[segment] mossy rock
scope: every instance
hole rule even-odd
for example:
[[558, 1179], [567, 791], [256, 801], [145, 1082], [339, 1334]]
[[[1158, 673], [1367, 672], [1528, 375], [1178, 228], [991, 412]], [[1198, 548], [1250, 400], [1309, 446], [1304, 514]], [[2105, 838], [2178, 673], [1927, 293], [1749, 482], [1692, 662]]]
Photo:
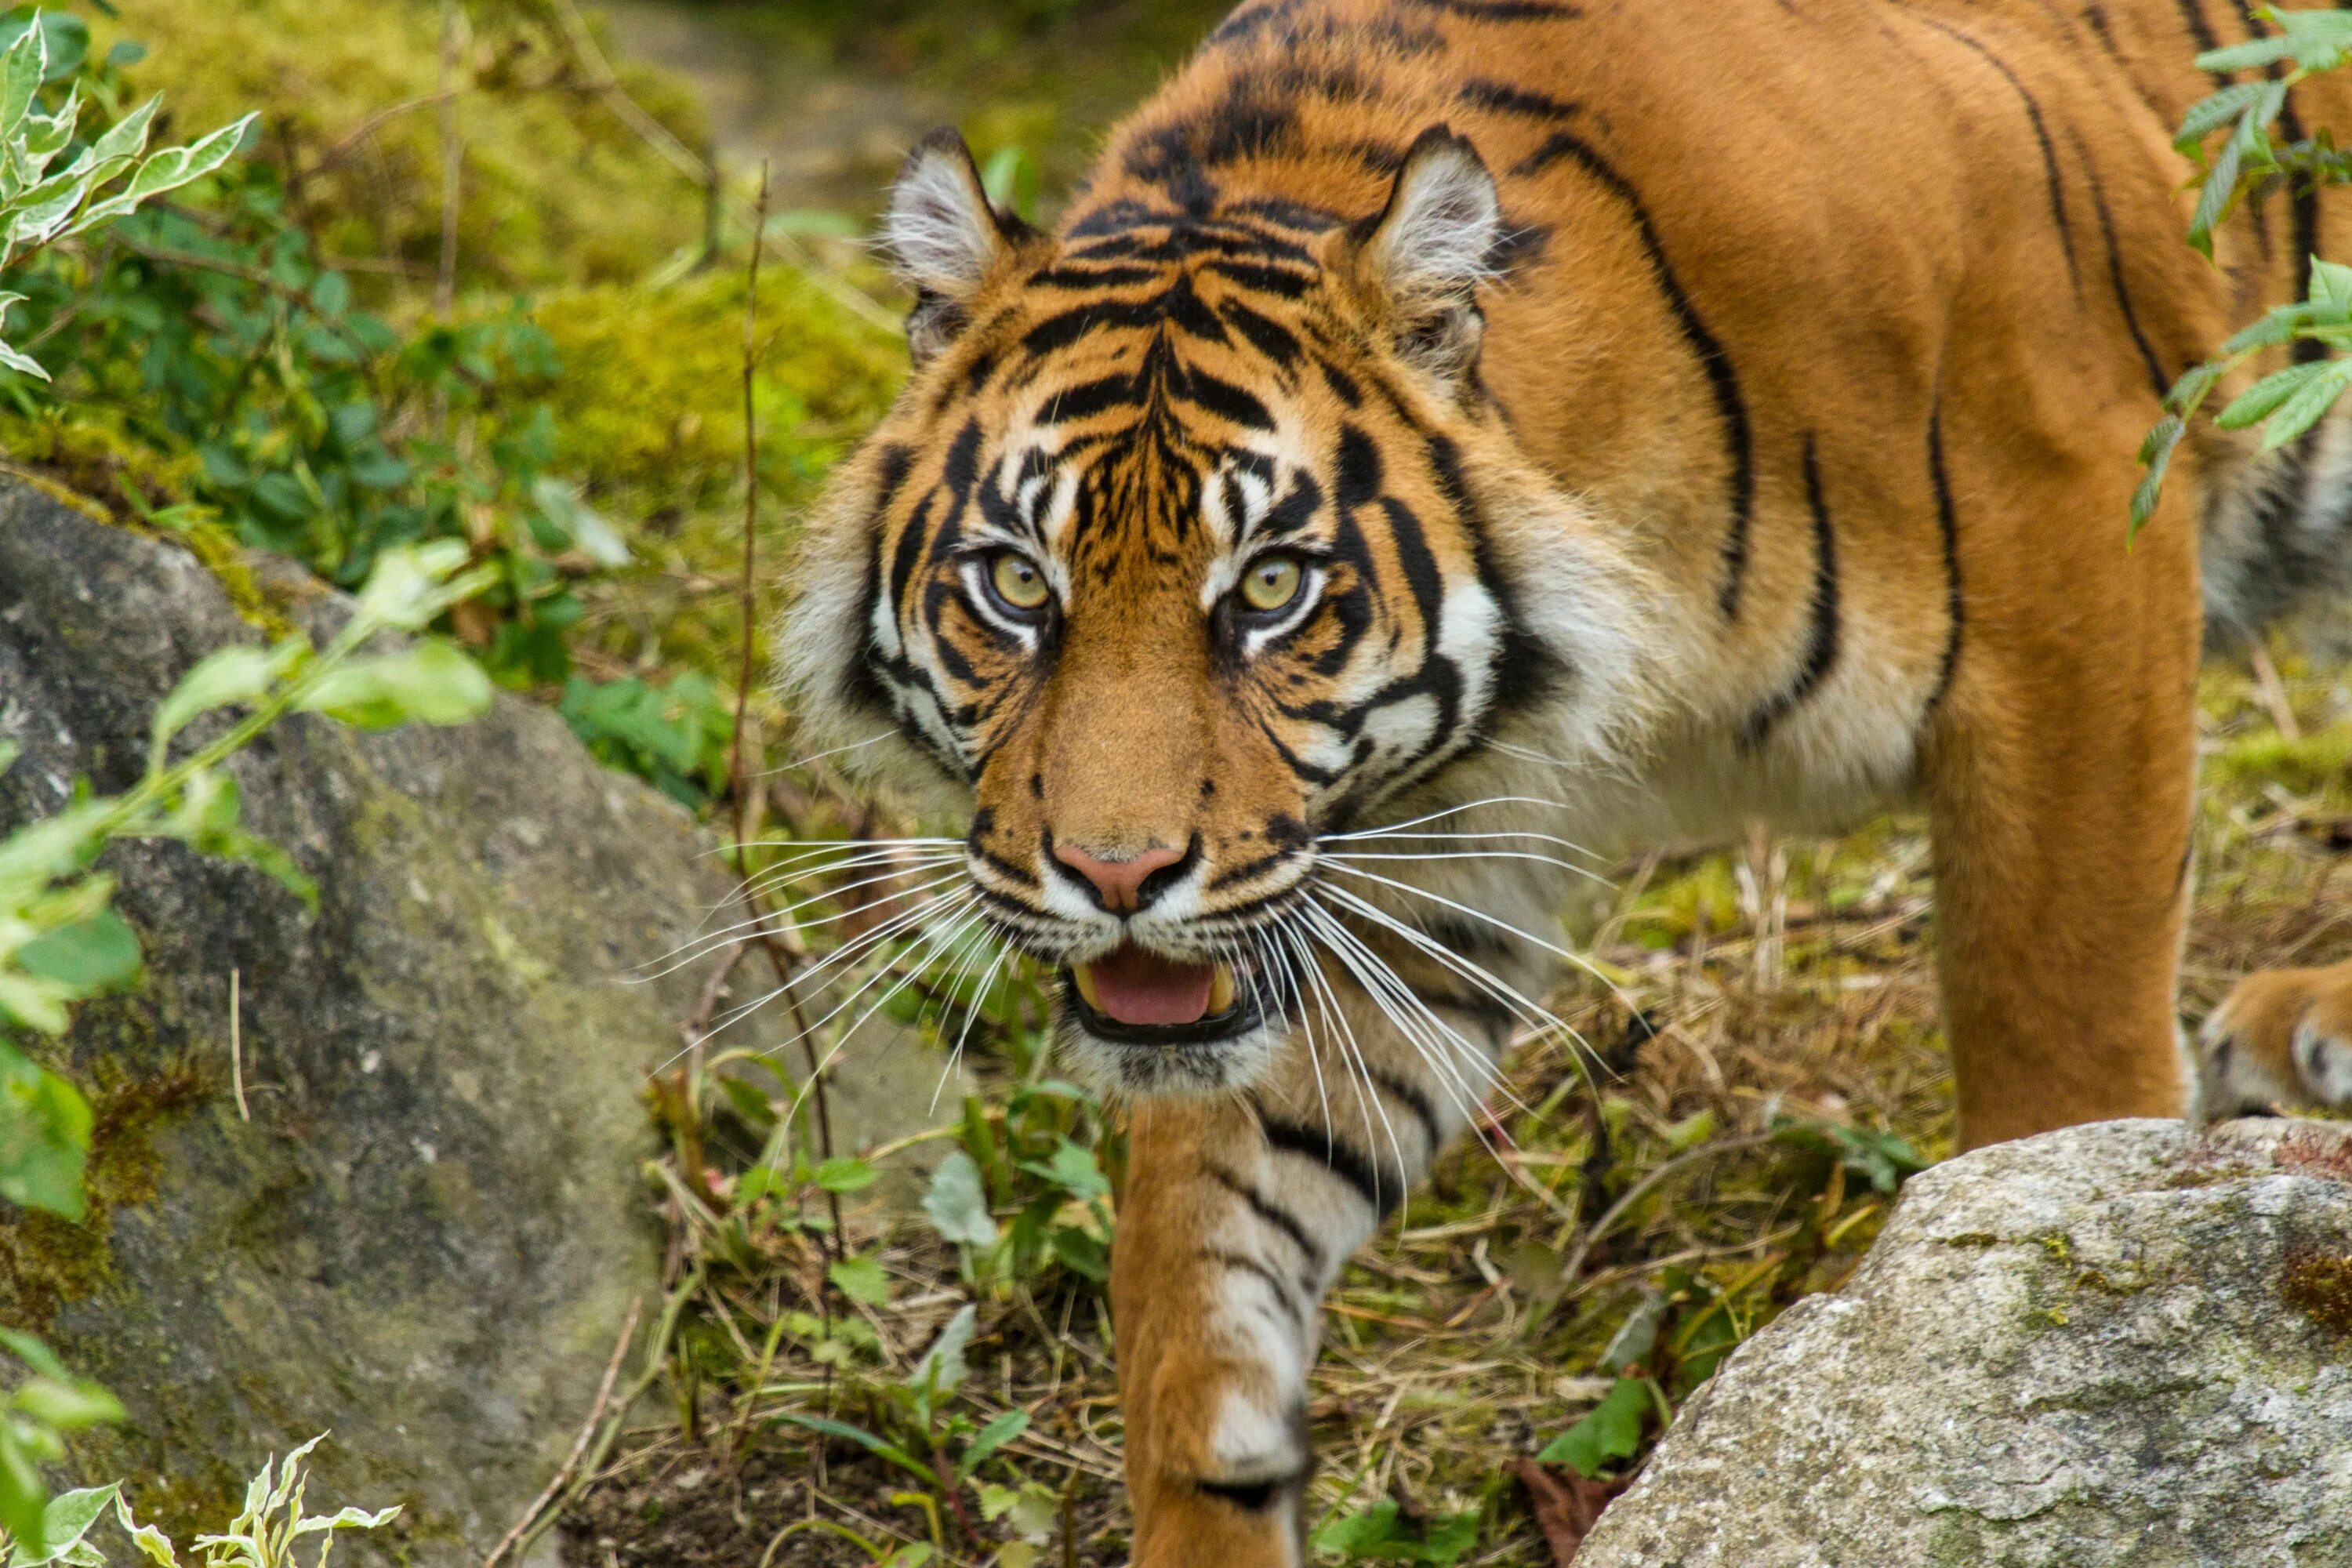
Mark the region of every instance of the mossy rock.
[[1741, 1347], [1683, 1410], [1632, 1489], [1610, 1507], [1577, 1557], [1578, 1568], [1871, 1568], [1888, 1563], [2054, 1568], [2321, 1568], [2352, 1562], [2352, 1130], [2274, 1120], [2230, 1123], [2202, 1134], [2177, 1121], [2134, 1121], [2080, 1127], [1972, 1152], [1915, 1178], [1867, 1259], [1838, 1295], [1805, 1300]]
[[[596, 767], [553, 713], [503, 697], [490, 717], [465, 729], [362, 735], [321, 721], [291, 721], [235, 763], [250, 826], [288, 849], [320, 887], [317, 915], [266, 877], [165, 844], [119, 846], [107, 858], [149, 960], [144, 986], [85, 1008], [60, 1058], [99, 1112], [89, 1225], [0, 1214], [0, 1321], [47, 1333], [68, 1361], [121, 1395], [131, 1419], [77, 1452], [86, 1479], [119, 1478], [174, 1531], [223, 1522], [263, 1458], [328, 1428], [314, 1497], [406, 1510], [383, 1544], [345, 1543], [357, 1562], [476, 1563], [550, 1477], [580, 1425], [629, 1304], [656, 1288], [658, 1253], [640, 1171], [654, 1144], [638, 1097], [646, 1069], [673, 1053], [706, 973], [691, 967], [646, 984], [630, 976], [678, 942], [727, 890], [689, 817], [644, 785]], [[137, 776], [148, 714], [184, 668], [214, 647], [257, 637], [205, 565], [173, 544], [95, 521], [28, 487], [0, 482], [0, 736], [25, 752], [0, 782], [0, 831], [56, 808], [81, 775], [113, 792]], [[231, 974], [242, 997], [238, 1054], [231, 1054]], [[339, 613], [325, 596], [290, 608], [299, 618]]]

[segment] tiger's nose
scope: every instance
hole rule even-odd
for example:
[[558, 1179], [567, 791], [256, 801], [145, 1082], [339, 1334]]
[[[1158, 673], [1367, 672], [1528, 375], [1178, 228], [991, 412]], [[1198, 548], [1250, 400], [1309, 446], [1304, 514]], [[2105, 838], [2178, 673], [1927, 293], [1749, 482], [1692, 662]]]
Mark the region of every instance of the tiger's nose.
[[1181, 862], [1187, 852], [1181, 848], [1151, 847], [1126, 859], [1103, 859], [1072, 845], [1057, 842], [1051, 850], [1055, 859], [1084, 878], [1093, 888], [1101, 905], [1111, 911], [1129, 911], [1139, 908], [1141, 885], [1154, 872]]

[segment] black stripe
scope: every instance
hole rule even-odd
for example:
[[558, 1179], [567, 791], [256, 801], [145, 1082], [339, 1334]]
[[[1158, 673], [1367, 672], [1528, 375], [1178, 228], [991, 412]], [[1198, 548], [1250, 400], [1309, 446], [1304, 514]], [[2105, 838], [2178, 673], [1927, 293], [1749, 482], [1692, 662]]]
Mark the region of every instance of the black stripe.
[[874, 506], [877, 513], [887, 509], [895, 498], [911, 467], [915, 454], [912, 448], [901, 444], [886, 445], [877, 455], [877, 485]]
[[[2320, 242], [2319, 191], [2315, 184], [2307, 178], [2290, 198], [2295, 274], [2294, 295], [2298, 300], [2308, 298], [2313, 260]], [[2278, 121], [2290, 144], [2306, 141], [2306, 133], [2292, 100], [2283, 103]], [[2293, 363], [2312, 363], [2327, 356], [2328, 345], [2315, 339], [2298, 338], [2290, 351]], [[2250, 39], [2266, 38], [2272, 35], [2261, 23], [2249, 0], [2236, 0]], [[2274, 63], [2265, 68], [2264, 77], [2276, 80], [2280, 68]]]
[[1840, 648], [1839, 587], [1834, 530], [1822, 490], [1813, 432], [1806, 433], [1801, 463], [1815, 538], [1816, 567], [1811, 605], [1811, 633], [1805, 659], [1793, 683], [1750, 715], [1740, 727], [1737, 742], [1743, 751], [1759, 747], [1777, 723], [1818, 688], [1834, 667]]
[[1509, 172], [1524, 177], [1563, 159], [1574, 161], [1627, 206], [1662, 289], [1684, 335], [1705, 369], [1724, 426], [1730, 461], [1731, 521], [1722, 550], [1727, 571], [1719, 600], [1726, 617], [1737, 617], [1747, 563], [1753, 505], [1753, 442], [1750, 424], [1738, 376], [1720, 342], [1703, 322], [1678, 280], [1638, 193], [1597, 151], [1570, 132], [1559, 131]]
[[1371, 1158], [1327, 1128], [1320, 1131], [1272, 1114], [1254, 1099], [1252, 1104], [1268, 1147], [1276, 1152], [1297, 1156], [1317, 1164], [1353, 1188], [1363, 1202], [1383, 1219], [1401, 1203], [1404, 1194], [1401, 1172], [1393, 1184], [1384, 1179]]
[[1581, 16], [1581, 7], [1558, 0], [1408, 0], [1412, 4], [1470, 20], [1502, 22], [1574, 19]]
[[2151, 387], [2159, 402], [2168, 395], [2169, 384], [2155, 349], [2139, 322], [2125, 277], [2123, 258], [2111, 213], [2097, 170], [2086, 149], [2077, 138], [2075, 147], [2087, 177], [2108, 260], [2109, 279], [2118, 308], [2144, 365]]
[[1223, 320], [1278, 368], [1288, 369], [1302, 351], [1299, 340], [1287, 328], [1234, 298], [1222, 300], [1217, 308]]
[[1459, 100], [1471, 106], [1548, 121], [1566, 121], [1582, 112], [1579, 104], [1500, 82], [1481, 79], [1465, 82], [1458, 92]]
[[1940, 427], [1940, 395], [1928, 426], [1928, 451], [1930, 472], [1937, 506], [1937, 517], [1948, 581], [1948, 637], [1936, 684], [1927, 704], [1926, 711], [1931, 715], [1940, 705], [1953, 682], [1963, 634], [1964, 615], [1956, 508], [1948, 473]]
[[1975, 51], [2004, 78], [2021, 100], [2038, 144], [2044, 169], [2049, 201], [2070, 271], [2079, 294], [2081, 277], [2066, 208], [2062, 180], [2047, 125], [2037, 100], [2005, 60], [1971, 35], [1924, 14], [1907, 11], [1904, 14], [1927, 25]]
[[1176, 387], [1178, 396], [1238, 426], [1267, 432], [1276, 429], [1274, 418], [1263, 402], [1241, 386], [1224, 381], [1198, 368], [1189, 368]]
[[[2201, 53], [2212, 51], [2220, 47], [2220, 38], [2205, 16], [2200, 0], [2177, 0], [2177, 6], [2188, 29]], [[2217, 73], [2217, 79], [2226, 83], [2229, 79], [2226, 74]]]
[[1059, 390], [1044, 406], [1039, 422], [1049, 426], [1086, 419], [1115, 408], [1129, 405], [1140, 401], [1134, 380], [1130, 376], [1114, 375]]
[[1255, 1186], [1221, 1166], [1208, 1163], [1205, 1167], [1213, 1180], [1239, 1198], [1260, 1220], [1284, 1234], [1297, 1247], [1312, 1272], [1319, 1277], [1326, 1268], [1324, 1251], [1297, 1216], [1259, 1193]]
[[1404, 1106], [1412, 1113], [1423, 1132], [1425, 1149], [1433, 1159], [1440, 1148], [1443, 1139], [1434, 1104], [1428, 1094], [1419, 1086], [1385, 1068], [1366, 1063], [1368, 1075], [1378, 1089]]
[[1253, 1257], [1224, 1248], [1204, 1247], [1196, 1256], [1225, 1268], [1248, 1274], [1261, 1280], [1272, 1290], [1278, 1304], [1297, 1322], [1305, 1322], [1305, 1315], [1298, 1302], [1298, 1293], [1269, 1267]]

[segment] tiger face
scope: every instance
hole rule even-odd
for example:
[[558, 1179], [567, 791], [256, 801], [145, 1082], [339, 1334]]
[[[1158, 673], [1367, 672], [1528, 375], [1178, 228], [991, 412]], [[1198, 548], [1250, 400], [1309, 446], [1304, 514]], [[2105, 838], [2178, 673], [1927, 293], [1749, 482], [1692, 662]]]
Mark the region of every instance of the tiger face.
[[894, 191], [887, 237], [919, 298], [908, 329], [917, 371], [892, 414], [847, 468], [813, 531], [784, 657], [806, 721], [845, 744], [887, 734], [892, 775], [920, 774], [970, 820], [964, 865], [984, 918], [1011, 942], [1062, 968], [1066, 1035], [1082, 1071], [1129, 1093], [1197, 1091], [1249, 1082], [1271, 1060], [1303, 998], [1283, 922], [1308, 889], [1320, 840], [1401, 802], [1436, 799], [1506, 725], [1607, 682], [1627, 632], [1602, 605], [1623, 564], [1561, 544], [1568, 503], [1521, 462], [1477, 380], [1478, 287], [1505, 236], [1493, 181], [1468, 143], [1435, 130], [1417, 142], [1381, 210], [1359, 220], [1274, 203], [1208, 216], [1129, 200], [1106, 200], [1044, 236], [992, 209], [952, 132], [918, 147]]

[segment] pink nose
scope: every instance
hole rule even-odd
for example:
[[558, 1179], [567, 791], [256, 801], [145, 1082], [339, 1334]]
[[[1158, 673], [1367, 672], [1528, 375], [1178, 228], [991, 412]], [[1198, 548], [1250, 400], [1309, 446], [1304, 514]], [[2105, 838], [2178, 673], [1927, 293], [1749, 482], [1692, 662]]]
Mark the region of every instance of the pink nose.
[[1104, 860], [1071, 845], [1056, 843], [1052, 852], [1057, 860], [1081, 875], [1094, 887], [1104, 908], [1116, 911], [1138, 909], [1140, 885], [1155, 871], [1177, 863], [1185, 857], [1182, 849], [1153, 847], [1126, 859]]

